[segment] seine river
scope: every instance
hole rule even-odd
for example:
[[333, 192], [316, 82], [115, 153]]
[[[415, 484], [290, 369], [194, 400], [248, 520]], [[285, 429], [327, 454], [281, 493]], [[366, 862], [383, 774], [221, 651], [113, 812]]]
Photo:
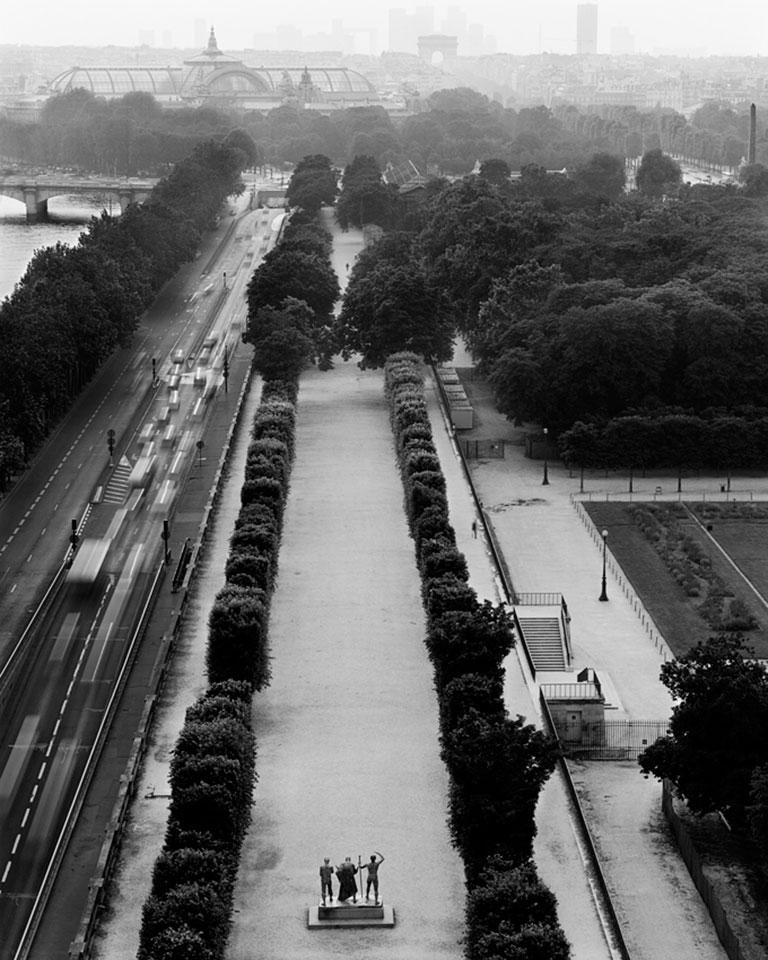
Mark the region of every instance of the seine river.
[[61, 242], [67, 244], [76, 244], [91, 216], [98, 216], [101, 211], [97, 206], [85, 206], [75, 198], [61, 198], [51, 201], [50, 208], [51, 222], [27, 224], [23, 205], [0, 195], [0, 301], [9, 295], [26, 270], [27, 265], [35, 250]]

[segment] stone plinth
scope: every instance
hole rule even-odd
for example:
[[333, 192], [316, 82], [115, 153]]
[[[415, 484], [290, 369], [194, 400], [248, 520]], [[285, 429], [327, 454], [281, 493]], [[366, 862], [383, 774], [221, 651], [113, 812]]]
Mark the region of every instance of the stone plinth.
[[355, 903], [351, 901], [340, 903], [334, 901], [328, 905], [319, 904], [308, 909], [308, 926], [315, 929], [325, 927], [393, 927], [395, 922], [393, 906], [385, 905], [381, 902], [375, 903], [359, 900]]

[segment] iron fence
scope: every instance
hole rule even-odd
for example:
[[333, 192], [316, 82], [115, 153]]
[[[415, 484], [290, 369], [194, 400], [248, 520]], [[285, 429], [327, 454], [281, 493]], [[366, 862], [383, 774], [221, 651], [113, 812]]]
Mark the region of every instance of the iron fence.
[[568, 756], [588, 760], [636, 760], [641, 752], [658, 739], [669, 733], [669, 722], [654, 720], [608, 720], [600, 724], [586, 725], [577, 743], [571, 738], [574, 732], [570, 731], [567, 739], [565, 730], [557, 730]]
[[464, 456], [468, 459], [504, 459], [505, 455], [504, 444], [504, 440], [461, 439], [460, 442]]

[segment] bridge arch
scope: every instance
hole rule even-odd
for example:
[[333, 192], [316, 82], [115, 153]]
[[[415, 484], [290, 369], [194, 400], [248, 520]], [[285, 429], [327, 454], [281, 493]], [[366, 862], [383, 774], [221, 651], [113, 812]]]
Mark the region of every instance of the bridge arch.
[[76, 195], [97, 197], [112, 202], [121, 214], [131, 202], [141, 202], [149, 195], [156, 181], [107, 180], [103, 179], [89, 181], [85, 179], [68, 181], [64, 178], [25, 178], [22, 174], [8, 177], [0, 177], [0, 194], [22, 201], [26, 206], [27, 221], [32, 222], [48, 219], [48, 201], [56, 197]]

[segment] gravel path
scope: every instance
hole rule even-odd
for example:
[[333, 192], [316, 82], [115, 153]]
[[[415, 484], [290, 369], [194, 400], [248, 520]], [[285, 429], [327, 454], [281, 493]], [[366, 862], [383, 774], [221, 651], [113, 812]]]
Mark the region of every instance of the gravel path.
[[[260, 960], [289, 960], [353, 954], [360, 958], [459, 958], [464, 896], [462, 864], [450, 846], [446, 824], [447, 777], [439, 756], [436, 699], [423, 641], [424, 623], [412, 542], [408, 535], [380, 371], [362, 373], [352, 361], [324, 374], [313, 370], [302, 376], [298, 410], [296, 455], [280, 553], [280, 569], [270, 625], [273, 677], [270, 687], [254, 698], [254, 724], [258, 747], [253, 823], [244, 848], [236, 899], [237, 912], [228, 954], [231, 960], [259, 956]], [[325, 855], [337, 863], [346, 856], [366, 861], [374, 849], [382, 851], [381, 894], [397, 910], [395, 929], [307, 930], [306, 909], [319, 900], [318, 866]]]

